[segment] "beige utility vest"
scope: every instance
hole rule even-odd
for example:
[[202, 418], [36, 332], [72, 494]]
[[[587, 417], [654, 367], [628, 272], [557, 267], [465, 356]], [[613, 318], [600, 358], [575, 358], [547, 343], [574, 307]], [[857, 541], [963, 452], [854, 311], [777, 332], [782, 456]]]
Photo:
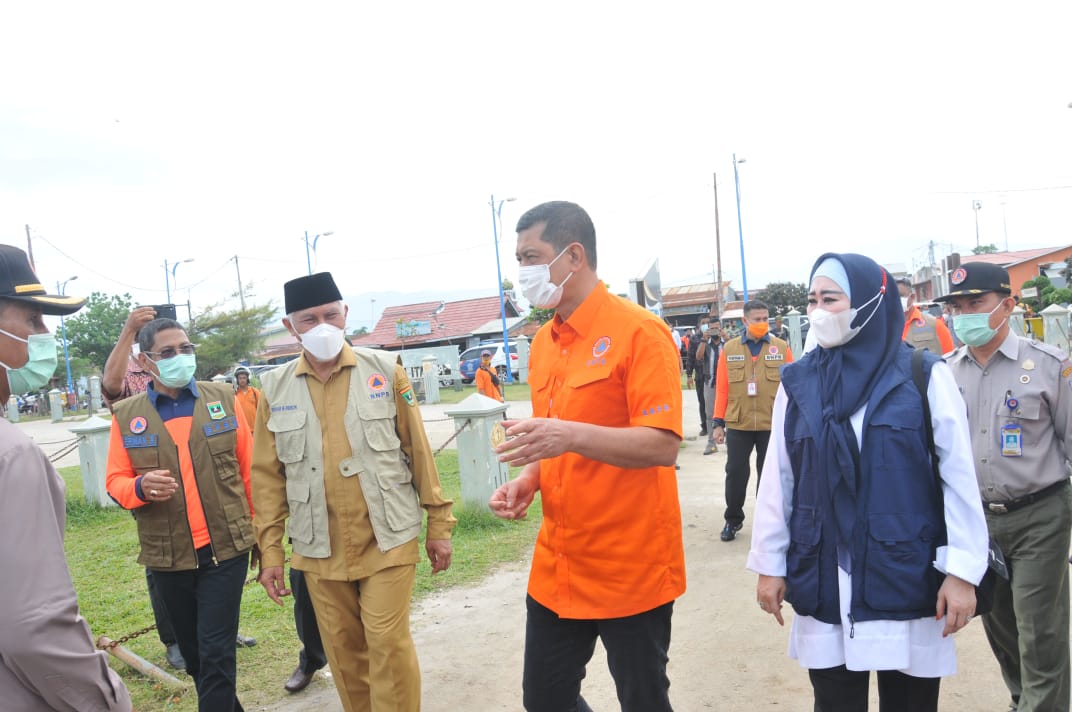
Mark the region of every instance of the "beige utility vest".
[[[358, 476], [366, 502], [374, 535], [381, 551], [386, 551], [415, 539], [421, 529], [421, 512], [417, 492], [396, 431], [395, 372], [396, 354], [354, 347], [357, 363], [352, 372], [344, 419], [352, 455], [340, 462], [338, 475], [346, 477]], [[278, 460], [284, 465], [289, 515], [288, 534], [295, 552], [308, 558], [328, 558], [331, 554], [324, 478], [337, 473], [326, 473], [323, 457], [323, 432], [305, 382], [306, 375], [295, 375], [298, 359], [262, 375], [262, 392], [271, 407], [267, 427], [274, 435]]]
[[925, 349], [936, 355], [942, 355], [942, 348], [937, 335], [936, 318], [928, 314], [921, 314], [922, 321], [914, 318], [909, 324], [909, 328], [904, 340], [916, 349]]
[[[234, 393], [230, 385], [197, 381], [198, 398], [194, 406], [189, 439], [189, 450], [214, 557], [219, 561], [226, 561], [249, 550], [255, 542], [249, 504], [236, 456], [236, 429]], [[167, 502], [152, 502], [133, 510], [137, 525], [140, 547], [139, 564], [164, 572], [197, 569], [197, 559], [188, 518], [184, 487], [180, 486]], [[136, 472], [140, 475], [152, 470], [165, 469], [181, 484], [182, 478], [177, 446], [146, 394], [140, 394], [115, 403], [113, 416], [118, 426], [124, 447]]]
[[[728, 386], [728, 397], [724, 420], [727, 428], [739, 430], [754, 431], [770, 430], [774, 400], [780, 383], [780, 369], [785, 363], [789, 347], [786, 342], [770, 335], [770, 344], [762, 343], [759, 355], [754, 359], [742, 336], [727, 342], [723, 348], [726, 358]], [[755, 395], [749, 395], [749, 385], [755, 382]]]

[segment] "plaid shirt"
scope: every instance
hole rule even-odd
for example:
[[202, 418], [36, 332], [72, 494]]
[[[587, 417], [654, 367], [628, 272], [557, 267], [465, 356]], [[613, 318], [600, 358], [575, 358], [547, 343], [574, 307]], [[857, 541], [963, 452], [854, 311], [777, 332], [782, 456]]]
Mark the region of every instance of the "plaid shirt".
[[141, 368], [134, 358], [130, 356], [122, 386], [118, 394], [114, 395], [108, 393], [102, 388], [102, 396], [106, 403], [111, 407], [116, 403], [126, 398], [146, 391], [152, 379], [150, 374]]

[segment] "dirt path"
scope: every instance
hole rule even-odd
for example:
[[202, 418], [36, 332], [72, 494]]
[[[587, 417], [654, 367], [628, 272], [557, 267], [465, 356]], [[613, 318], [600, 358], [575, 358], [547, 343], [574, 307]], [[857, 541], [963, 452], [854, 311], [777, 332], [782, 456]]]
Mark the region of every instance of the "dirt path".
[[[749, 521], [735, 543], [721, 543], [724, 454], [703, 457], [701, 440], [690, 440], [681, 452], [679, 480], [685, 531], [688, 592], [676, 603], [670, 665], [671, 698], [677, 712], [709, 710], [776, 710], [780, 712], [810, 712], [812, 704], [807, 673], [785, 655], [788, 632], [758, 610], [754, 595], [755, 576], [743, 568], [751, 532]], [[423, 712], [489, 712], [521, 710], [520, 689], [524, 635], [524, 600], [528, 561], [509, 565], [479, 584], [433, 595], [414, 606], [413, 628], [423, 675]], [[960, 673], [943, 681], [940, 709], [944, 712], [1005, 710], [1008, 698], [979, 623], [974, 623], [958, 635]], [[302, 693], [265, 709], [274, 712], [338, 712], [342, 710], [329, 679], [322, 679]], [[582, 690], [586, 699], [597, 712], [619, 709], [601, 647], [597, 649]], [[695, 432], [695, 401], [686, 401], [687, 433]], [[745, 511], [752, 511], [751, 497]]]

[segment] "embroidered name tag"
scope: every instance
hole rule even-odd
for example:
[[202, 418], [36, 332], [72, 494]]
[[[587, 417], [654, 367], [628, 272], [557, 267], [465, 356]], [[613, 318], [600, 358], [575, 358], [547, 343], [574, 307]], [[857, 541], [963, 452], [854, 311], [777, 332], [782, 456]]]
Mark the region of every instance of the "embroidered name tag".
[[297, 405], [292, 405], [289, 404], [285, 405], [271, 406], [270, 411], [275, 412], [291, 411], [299, 409]]
[[767, 361], [784, 361], [784, 354], [766, 354], [763, 358]]
[[727, 355], [726, 359], [728, 363], [729, 362], [740, 361], [742, 362], [746, 360], [745, 355]]
[[232, 415], [222, 420], [212, 422], [203, 426], [203, 431], [206, 436], [212, 436], [237, 429], [237, 417]]
[[123, 436], [123, 445], [125, 449], [156, 447], [158, 443], [158, 436], [155, 434], [139, 435]]

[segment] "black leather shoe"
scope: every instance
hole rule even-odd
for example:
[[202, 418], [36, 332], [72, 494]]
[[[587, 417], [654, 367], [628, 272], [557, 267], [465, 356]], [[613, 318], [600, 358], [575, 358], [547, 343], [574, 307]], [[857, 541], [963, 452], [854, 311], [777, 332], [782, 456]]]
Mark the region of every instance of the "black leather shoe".
[[709, 434], [706, 428], [702, 428], [699, 432], [699, 437], [705, 437]]
[[169, 666], [177, 670], [186, 670], [186, 664], [183, 656], [177, 644], [172, 644], [167, 646], [166, 647], [166, 659]]
[[307, 687], [313, 679], [314, 672], [305, 673], [299, 665], [284, 684], [284, 689], [290, 693], [295, 693], [299, 692]]
[[723, 542], [733, 541], [736, 537], [736, 533], [743, 528], [743, 524], [734, 525], [727, 522], [722, 531], [720, 537]]
[[247, 648], [255, 646], [257, 642], [255, 638], [242, 635], [240, 632], [236, 637], [236, 646], [241, 647], [247, 647]]

